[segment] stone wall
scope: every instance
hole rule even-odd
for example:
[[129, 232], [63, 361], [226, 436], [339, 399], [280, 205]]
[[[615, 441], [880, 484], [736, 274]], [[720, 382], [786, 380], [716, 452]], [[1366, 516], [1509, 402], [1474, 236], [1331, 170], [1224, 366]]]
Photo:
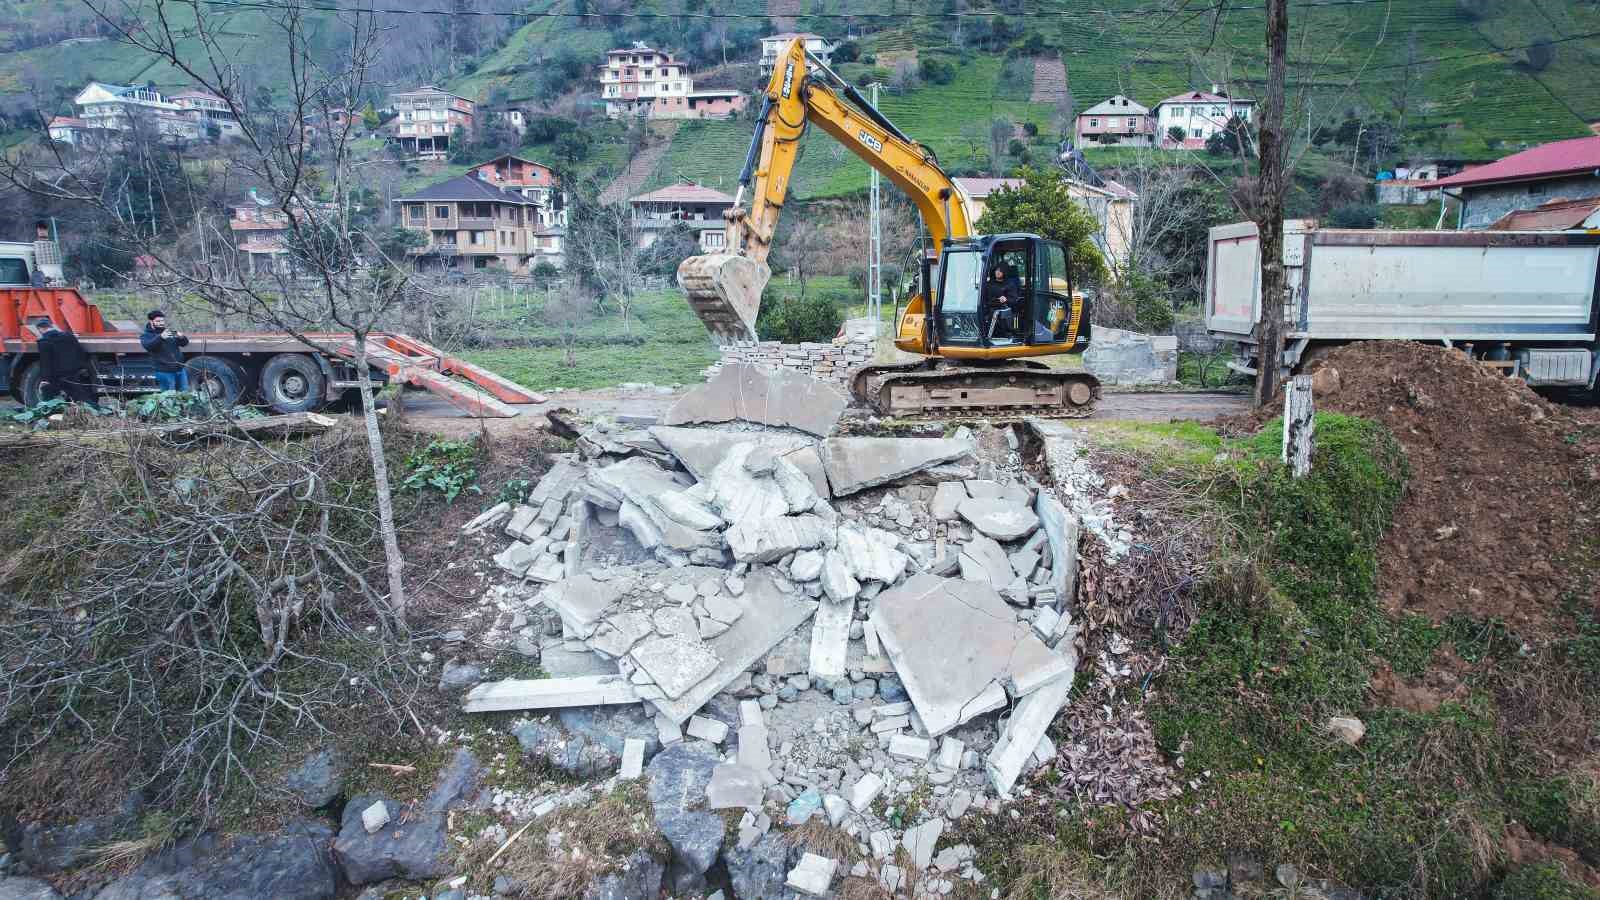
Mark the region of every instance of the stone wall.
[[1084, 367], [1104, 384], [1162, 384], [1177, 382], [1178, 340], [1176, 336], [1146, 335], [1114, 328], [1097, 326], [1093, 329], [1091, 345], [1083, 355]]
[[1600, 176], [1582, 175], [1569, 178], [1462, 189], [1466, 205], [1460, 227], [1468, 230], [1485, 228], [1509, 212], [1531, 209], [1544, 203], [1559, 199], [1577, 200], [1600, 196]]
[[724, 364], [742, 363], [768, 367], [790, 369], [821, 380], [844, 384], [855, 369], [871, 361], [873, 357], [873, 346], [871, 342], [859, 341], [840, 344], [813, 342], [787, 344], [771, 341], [742, 341], [721, 347], [719, 362], [707, 368], [707, 378], [714, 376]]

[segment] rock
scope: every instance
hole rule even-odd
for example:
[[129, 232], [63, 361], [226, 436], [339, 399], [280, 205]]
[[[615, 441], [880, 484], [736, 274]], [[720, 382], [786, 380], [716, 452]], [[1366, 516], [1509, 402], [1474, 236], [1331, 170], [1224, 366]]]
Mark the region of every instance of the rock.
[[770, 832], [764, 834], [747, 849], [732, 847], [723, 850], [721, 857], [728, 874], [734, 898], [761, 898], [765, 900], [790, 900], [797, 895], [786, 885], [787, 875], [802, 857], [803, 849], [792, 845], [781, 834]]
[[787, 886], [807, 896], [823, 897], [829, 895], [832, 879], [838, 864], [836, 860], [806, 852], [798, 864], [789, 872], [786, 882]]
[[1331, 717], [1325, 727], [1327, 731], [1339, 740], [1349, 745], [1353, 746], [1360, 742], [1366, 732], [1366, 726], [1360, 719], [1351, 717]]
[[973, 499], [962, 501], [958, 509], [959, 515], [981, 533], [998, 541], [1009, 542], [1024, 539], [1039, 528], [1039, 517], [1026, 506], [999, 499]]
[[62, 900], [61, 895], [48, 883], [38, 879], [23, 877], [8, 877], [0, 876], [0, 900]]
[[959, 505], [969, 498], [964, 484], [959, 481], [945, 481], [937, 486], [930, 508], [931, 513], [937, 521], [950, 521], [957, 518]]
[[477, 665], [452, 663], [445, 666], [438, 685], [441, 690], [462, 690], [474, 686], [483, 680], [483, 669]]
[[605, 875], [590, 886], [583, 895], [584, 900], [656, 900], [661, 894], [663, 879], [666, 873], [666, 863], [644, 850], [635, 851], [624, 863], [622, 871]]
[[842, 393], [823, 382], [789, 369], [771, 369], [738, 363], [724, 365], [711, 381], [692, 390], [677, 401], [661, 420], [667, 426], [745, 421], [768, 425], [793, 428], [818, 436], [829, 434], [849, 401]]
[[[320, 900], [337, 896], [338, 874], [328, 848], [333, 836], [332, 828], [321, 822], [294, 819], [274, 834], [236, 834], [224, 838], [213, 833], [202, 834], [152, 856], [132, 872], [113, 881], [95, 894], [96, 900], [151, 900], [170, 897], [245, 900], [270, 897], [288, 900]], [[33, 895], [42, 900], [56, 896], [53, 892]], [[9, 897], [4, 888], [0, 879], [0, 897]]]
[[943, 818], [935, 817], [913, 828], [907, 829], [902, 840], [902, 845], [911, 855], [914, 867], [919, 870], [927, 869], [932, 859], [937, 842], [945, 826]]
[[697, 631], [695, 640], [670, 637], [648, 640], [635, 647], [629, 656], [670, 699], [677, 699], [709, 676], [721, 662], [721, 658], [699, 641]]
[[831, 550], [827, 552], [821, 574], [821, 584], [824, 592], [829, 599], [837, 603], [853, 601], [861, 589], [861, 585], [851, 574], [844, 556], [837, 550]]
[[[124, 830], [134, 825], [144, 810], [143, 795], [136, 791], [128, 795], [116, 811], [104, 815], [86, 818], [74, 823], [50, 826], [33, 824], [23, 827], [17, 857], [36, 875], [76, 867], [92, 860], [103, 846], [117, 839]], [[7, 836], [7, 843], [14, 847], [18, 846], [14, 838]]]
[[882, 700], [888, 703], [895, 703], [907, 701], [909, 696], [899, 676], [885, 676], [879, 679], [879, 694]]
[[581, 735], [569, 736], [553, 725], [537, 722], [518, 722], [511, 730], [527, 756], [545, 761], [553, 768], [575, 778], [595, 778], [610, 774], [620, 763], [620, 753], [612, 750]]
[[684, 742], [668, 747], [657, 755], [646, 768], [649, 779], [648, 791], [656, 826], [672, 847], [674, 861], [693, 872], [704, 873], [715, 862], [722, 847], [725, 826], [721, 817], [713, 813], [692, 808], [703, 804], [714, 768], [720, 763], [716, 751], [703, 744]]
[[[476, 784], [481, 771], [476, 758], [465, 748], [459, 748], [426, 800], [410, 807], [380, 795], [363, 795], [351, 799], [344, 808], [339, 834], [333, 845], [333, 854], [348, 881], [355, 886], [393, 878], [424, 880], [442, 877], [451, 871], [444, 844], [448, 811], [462, 800]], [[371, 834], [365, 830], [363, 819], [365, 812], [377, 801], [385, 805], [390, 821]]]
[[828, 439], [822, 443], [821, 459], [833, 496], [840, 497], [898, 480], [922, 470], [970, 455], [975, 449], [975, 444], [968, 441], [939, 438], [848, 437]]
[[824, 555], [820, 552], [813, 550], [808, 550], [796, 554], [795, 558], [790, 567], [790, 577], [797, 581], [814, 581], [821, 577], [824, 566]]
[[285, 777], [284, 787], [309, 809], [316, 809], [326, 806], [337, 798], [342, 789], [342, 780], [348, 764], [342, 752], [334, 748], [324, 748], [307, 755], [299, 766]]
[[738, 562], [769, 563], [774, 562], [795, 551], [813, 549], [823, 544], [825, 531], [822, 520], [813, 515], [801, 515], [747, 519], [736, 524], [724, 533], [729, 548]]

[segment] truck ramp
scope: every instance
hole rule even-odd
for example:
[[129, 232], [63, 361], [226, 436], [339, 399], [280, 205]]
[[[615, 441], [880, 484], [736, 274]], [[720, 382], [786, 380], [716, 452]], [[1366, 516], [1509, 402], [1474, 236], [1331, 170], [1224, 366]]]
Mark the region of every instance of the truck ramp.
[[[392, 381], [412, 385], [435, 394], [469, 415], [496, 418], [516, 417], [520, 411], [510, 404], [532, 404], [546, 402], [546, 396], [528, 390], [491, 371], [454, 356], [409, 335], [383, 333], [369, 335], [366, 341], [366, 353], [369, 366], [384, 371]], [[357, 354], [353, 337], [334, 348], [339, 355], [354, 360]]]

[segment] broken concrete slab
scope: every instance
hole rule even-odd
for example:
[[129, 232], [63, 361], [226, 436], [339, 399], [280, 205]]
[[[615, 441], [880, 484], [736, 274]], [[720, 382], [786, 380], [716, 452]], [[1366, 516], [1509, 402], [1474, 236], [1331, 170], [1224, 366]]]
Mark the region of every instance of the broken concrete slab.
[[830, 682], [845, 677], [848, 652], [849, 627], [852, 620], [853, 604], [849, 602], [821, 601], [813, 623], [809, 662], [809, 676]]
[[829, 896], [832, 879], [838, 864], [836, 860], [805, 851], [800, 861], [788, 874], [785, 886], [806, 896], [823, 897]]
[[861, 585], [852, 574], [844, 556], [838, 549], [827, 551], [820, 576], [821, 586], [828, 599], [837, 604], [848, 604], [860, 593]]
[[715, 670], [678, 698], [658, 699], [650, 701], [656, 710], [678, 724], [685, 722], [713, 696], [741, 675], [814, 613], [816, 604], [793, 598], [779, 590], [766, 570], [754, 570], [747, 579], [742, 597], [747, 609], [746, 613], [725, 632], [703, 645], [722, 659]]
[[738, 763], [724, 763], [714, 767], [707, 789], [707, 808], [712, 809], [722, 809], [741, 808], [759, 810], [762, 805], [766, 784], [763, 773]]
[[581, 467], [565, 461], [556, 463], [539, 481], [530, 492], [527, 499], [528, 505], [541, 506], [547, 501], [552, 500], [564, 502], [571, 493], [576, 490], [584, 477], [585, 470]]
[[747, 520], [730, 527], [724, 534], [729, 548], [738, 562], [755, 563], [775, 562], [791, 552], [815, 548], [822, 545], [825, 532], [822, 520], [813, 515], [799, 515]]
[[622, 675], [608, 675], [541, 679], [517, 679], [483, 683], [469, 690], [462, 705], [465, 712], [487, 712], [636, 703], [640, 699], [633, 685]]
[[725, 523], [707, 504], [690, 496], [687, 491], [670, 491], [656, 496], [656, 502], [666, 516], [681, 525], [699, 531], [706, 531], [719, 528]]
[[813, 550], [798, 552], [791, 564], [790, 577], [797, 581], [803, 582], [816, 580], [821, 577], [824, 563], [824, 555], [820, 552]]
[[961, 481], [946, 481], [938, 484], [929, 510], [937, 521], [951, 521], [957, 518], [959, 505], [970, 497]]
[[730, 524], [738, 525], [753, 520], [784, 516], [792, 512], [802, 512], [810, 509], [791, 509], [783, 492], [774, 479], [753, 474], [745, 464], [749, 457], [760, 450], [760, 444], [753, 442], [742, 442], [732, 446], [724, 458], [703, 483], [709, 501]]
[[870, 805], [881, 793], [886, 784], [878, 774], [869, 772], [864, 775], [847, 791], [846, 798], [852, 808], [859, 812], [866, 811]]
[[[720, 539], [716, 536], [687, 527], [670, 518], [660, 506], [658, 498], [663, 494], [679, 492], [684, 486], [668, 472], [644, 457], [633, 457], [613, 465], [590, 470], [587, 480], [624, 499], [623, 512], [626, 520], [627, 502], [636, 506], [660, 534], [659, 541], [676, 550], [689, 551], [702, 546], [720, 546]], [[645, 544], [645, 538], [636, 532], [641, 544]]]
[[606, 613], [621, 596], [632, 588], [633, 578], [615, 578], [599, 581], [588, 575], [578, 575], [552, 584], [543, 590], [542, 597], [546, 605], [557, 612], [565, 626], [580, 637], [586, 638], [593, 634]]
[[642, 775], [646, 745], [646, 741], [641, 738], [626, 738], [624, 744], [619, 777], [623, 779], [635, 779]]
[[718, 593], [703, 599], [703, 604], [708, 616], [715, 621], [730, 625], [738, 620], [745, 612], [744, 604], [734, 598]]
[[677, 401], [662, 419], [664, 425], [712, 424], [741, 421], [792, 428], [819, 436], [830, 433], [848, 403], [844, 394], [825, 383], [789, 369], [768, 369], [746, 364], [733, 363], [724, 366], [711, 381], [692, 390]]
[[1030, 666], [1050, 652], [1032, 633], [1028, 623], [1019, 622], [997, 593], [983, 584], [919, 574], [878, 596], [870, 616], [881, 642], [930, 736], [937, 737], [978, 714], [977, 710], [992, 703], [998, 683], [1014, 678], [1013, 667], [1020, 659]]
[[1070, 677], [1061, 678], [1023, 698], [1017, 705], [1000, 738], [985, 760], [985, 769], [1001, 798], [1009, 797], [1012, 788], [1056, 715], [1065, 703], [1074, 678]]
[[772, 758], [767, 729], [762, 725], [743, 725], [738, 731], [737, 761], [742, 765], [747, 766], [759, 772], [766, 781], [771, 782]]
[[913, 865], [918, 870], [926, 869], [932, 860], [937, 842], [944, 830], [945, 822], [942, 818], [936, 817], [915, 827], [907, 829], [902, 840], [902, 845], [910, 853]]
[[513, 543], [492, 558], [495, 565], [502, 570], [516, 577], [524, 577], [531, 566], [537, 562], [543, 550], [529, 544], [518, 541]]
[[976, 448], [975, 442], [941, 438], [846, 437], [829, 439], [823, 442], [821, 459], [833, 496], [840, 497], [892, 482], [927, 468], [961, 458], [973, 453]]
[[987, 585], [999, 592], [1014, 582], [1015, 576], [1008, 557], [998, 543], [987, 536], [976, 535], [962, 549], [959, 560], [962, 579]]
[[[754, 442], [778, 457], [784, 457], [803, 448], [815, 448], [815, 439], [804, 435], [775, 432], [760, 432], [663, 426], [657, 426], [650, 429], [651, 434], [699, 481], [704, 482], [737, 444]], [[792, 461], [796, 466], [805, 471], [800, 461]]]
[[539, 655], [539, 667], [550, 676], [557, 677], [608, 675], [618, 675], [618, 669], [614, 660], [607, 660], [587, 648], [579, 650], [569, 650], [559, 646], [549, 646], [542, 649]]
[[1050, 585], [1055, 589], [1060, 612], [1065, 612], [1071, 607], [1075, 594], [1078, 566], [1078, 546], [1081, 527], [1078, 517], [1069, 512], [1062, 503], [1045, 490], [1040, 490], [1035, 505], [1035, 511], [1047, 536], [1052, 562]]
[[509, 516], [511, 511], [511, 503], [501, 502], [492, 506], [463, 525], [461, 530], [465, 533], [470, 534], [491, 528]]
[[962, 502], [958, 508], [959, 515], [981, 533], [997, 541], [1006, 542], [1024, 539], [1038, 529], [1040, 523], [1037, 515], [1026, 506], [1003, 499], [979, 499], [973, 498]]
[[904, 574], [909, 558], [896, 548], [898, 537], [880, 529], [872, 528], [859, 529], [850, 525], [841, 525], [836, 532], [837, 544], [836, 553], [842, 557], [851, 574], [861, 581], [876, 581], [888, 585], [898, 581]]
[[790, 509], [796, 512], [810, 510], [821, 501], [822, 496], [809, 477], [797, 464], [786, 457], [782, 456], [775, 459], [772, 476]]
[[640, 641], [652, 633], [652, 618], [643, 612], [629, 611], [610, 616], [598, 625], [588, 640], [592, 648], [614, 659], [624, 656]]
[[887, 750], [889, 756], [896, 758], [919, 762], [927, 762], [932, 755], [932, 744], [928, 739], [902, 733], [891, 736]]
[[632, 649], [630, 657], [671, 700], [682, 696], [716, 670], [721, 661], [720, 657], [700, 641], [673, 637], [663, 637], [645, 641]]

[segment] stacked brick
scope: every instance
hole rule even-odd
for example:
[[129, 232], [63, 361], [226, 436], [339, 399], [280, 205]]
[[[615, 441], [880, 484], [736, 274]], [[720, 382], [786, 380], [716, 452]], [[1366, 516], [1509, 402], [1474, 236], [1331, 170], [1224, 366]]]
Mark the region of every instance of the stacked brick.
[[740, 341], [721, 347], [719, 362], [706, 369], [707, 378], [713, 377], [724, 364], [741, 363], [774, 368], [790, 369], [821, 380], [844, 384], [856, 369], [873, 359], [873, 343], [864, 341], [839, 344], [810, 342], [795, 344], [786, 344], [769, 341]]

